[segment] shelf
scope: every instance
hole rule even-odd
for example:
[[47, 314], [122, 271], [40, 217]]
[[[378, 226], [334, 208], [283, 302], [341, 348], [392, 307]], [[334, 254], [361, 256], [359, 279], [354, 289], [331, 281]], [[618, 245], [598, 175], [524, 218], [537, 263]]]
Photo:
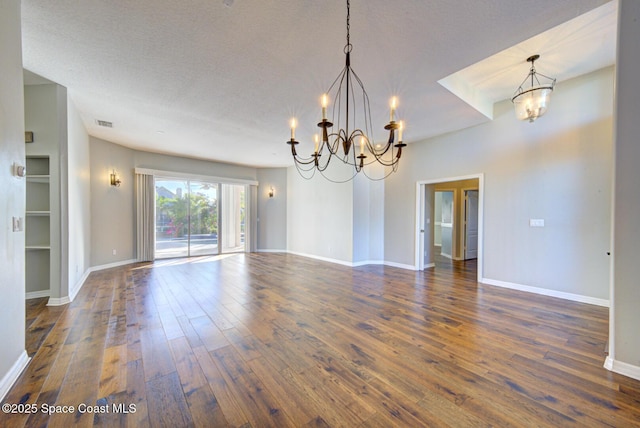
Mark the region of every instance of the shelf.
[[27, 250], [50, 250], [51, 248], [50, 246], [46, 245], [29, 245], [24, 247]]
[[26, 180], [30, 182], [41, 183], [48, 183], [50, 179], [50, 175], [26, 175]]
[[29, 210], [31, 211], [26, 211], [26, 215], [29, 216], [50, 216], [50, 211], [43, 211]]

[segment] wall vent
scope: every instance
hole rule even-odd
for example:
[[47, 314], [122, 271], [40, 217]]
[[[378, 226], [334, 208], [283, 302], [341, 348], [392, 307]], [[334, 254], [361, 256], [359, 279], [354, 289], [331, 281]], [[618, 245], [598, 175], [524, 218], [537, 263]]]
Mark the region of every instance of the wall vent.
[[96, 124], [99, 126], [111, 128], [113, 127], [113, 123], [108, 121], [101, 120], [97, 120], [96, 118]]

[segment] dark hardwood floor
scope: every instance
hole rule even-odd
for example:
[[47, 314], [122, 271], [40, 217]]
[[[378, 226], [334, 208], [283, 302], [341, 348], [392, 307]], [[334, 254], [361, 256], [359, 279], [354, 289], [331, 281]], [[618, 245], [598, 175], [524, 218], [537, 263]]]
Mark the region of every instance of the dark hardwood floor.
[[[640, 427], [640, 382], [609, 372], [602, 367], [608, 326], [608, 309], [476, 283], [475, 261], [441, 263], [434, 269], [418, 272], [380, 266], [350, 268], [286, 254], [240, 254], [139, 264], [92, 273], [74, 302], [62, 308], [48, 308], [40, 301], [27, 302], [28, 352], [34, 357], [3, 403], [30, 403], [32, 413], [0, 414], [1, 427], [128, 426], [132, 427], [233, 426], [251, 427], [322, 426], [369, 427], [582, 426]], [[51, 417], [41, 410], [53, 410]]]

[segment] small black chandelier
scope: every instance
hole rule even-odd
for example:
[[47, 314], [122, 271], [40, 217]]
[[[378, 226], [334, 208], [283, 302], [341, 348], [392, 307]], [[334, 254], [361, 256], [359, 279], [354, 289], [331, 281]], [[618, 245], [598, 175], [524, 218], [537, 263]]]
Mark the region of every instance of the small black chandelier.
[[[525, 78], [512, 97], [516, 115], [519, 120], [527, 120], [531, 123], [543, 115], [547, 110], [551, 95], [557, 79], [549, 77], [537, 72], [534, 65], [535, 61], [539, 59], [540, 55], [536, 54], [527, 58], [527, 62], [531, 63], [529, 74]], [[529, 87], [525, 86], [529, 83]]]
[[[404, 125], [402, 121], [396, 121], [397, 97], [392, 97], [389, 123], [383, 127], [390, 132], [386, 143], [376, 144], [373, 135], [369, 98], [362, 82], [351, 67], [350, 56], [353, 46], [350, 42], [350, 1], [347, 0], [346, 37], [346, 45], [344, 46], [345, 66], [328, 90], [321, 98], [322, 120], [316, 125], [321, 129], [320, 134], [314, 134], [315, 150], [309, 157], [300, 157], [295, 149], [299, 142], [295, 140], [296, 118], [291, 118], [291, 138], [287, 142], [291, 147], [292, 155], [299, 173], [303, 178], [311, 179], [317, 170], [330, 181], [334, 181], [324, 174], [332, 159], [338, 159], [354, 168], [353, 175], [342, 182], [351, 181], [360, 171], [371, 180], [382, 180], [397, 169], [404, 145], [402, 138]], [[364, 166], [376, 163], [389, 168], [382, 177], [376, 178], [368, 176]], [[327, 119], [327, 111], [330, 101], [333, 101], [331, 120]], [[361, 109], [356, 109], [356, 101], [361, 101]], [[337, 131], [333, 129], [335, 123]]]

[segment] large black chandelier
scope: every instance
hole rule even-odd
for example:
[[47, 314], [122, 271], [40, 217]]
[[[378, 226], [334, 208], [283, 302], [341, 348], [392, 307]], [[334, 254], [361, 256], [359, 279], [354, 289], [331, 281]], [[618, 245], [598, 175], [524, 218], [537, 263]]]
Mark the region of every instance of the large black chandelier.
[[[330, 181], [336, 181], [324, 174], [332, 159], [337, 159], [353, 167], [353, 175], [349, 178], [338, 181], [342, 182], [352, 180], [360, 171], [371, 180], [382, 179], [397, 170], [404, 145], [402, 138], [404, 125], [402, 121], [396, 121], [397, 97], [392, 97], [390, 105], [390, 120], [383, 128], [389, 131], [387, 143], [376, 143], [373, 134], [369, 98], [362, 82], [350, 65], [350, 56], [353, 46], [350, 42], [350, 1], [347, 0], [346, 37], [346, 45], [344, 46], [345, 66], [328, 90], [321, 98], [322, 119], [317, 125], [320, 129], [320, 133], [314, 135], [314, 152], [308, 157], [302, 157], [297, 153], [296, 146], [300, 143], [295, 139], [296, 119], [292, 118], [290, 124], [292, 137], [287, 142], [291, 147], [292, 155], [299, 173], [303, 178], [311, 179], [317, 170]], [[376, 163], [388, 168], [381, 177], [372, 177], [366, 173], [365, 166]], [[330, 119], [326, 116], [330, 101], [332, 104], [332, 113]]]

